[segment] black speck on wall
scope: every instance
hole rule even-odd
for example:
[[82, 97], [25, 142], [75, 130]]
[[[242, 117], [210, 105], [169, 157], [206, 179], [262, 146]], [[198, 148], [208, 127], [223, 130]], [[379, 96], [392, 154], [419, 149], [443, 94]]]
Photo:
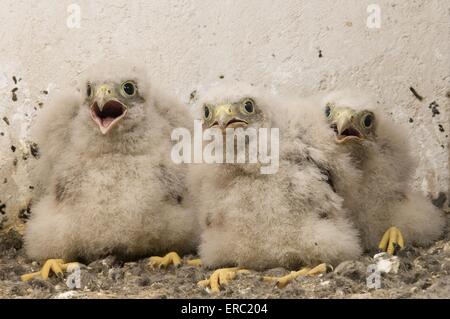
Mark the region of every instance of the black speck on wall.
[[25, 222], [30, 218], [31, 214], [31, 212], [30, 205], [28, 205], [26, 209], [21, 209], [18, 215], [18, 216], [21, 220]]
[[423, 100], [423, 97], [412, 87], [409, 88], [409, 89], [418, 100], [421, 101]]
[[39, 152], [39, 148], [37, 143], [31, 143], [30, 146], [30, 151], [33, 157], [35, 158], [39, 158], [40, 153]]
[[16, 86], [11, 92], [12, 92], [12, 101], [15, 102], [18, 100], [16, 92], [18, 89]]
[[190, 102], [195, 101], [197, 96], [197, 90], [195, 90], [190, 93], [190, 99], [189, 97]]
[[432, 117], [436, 117], [435, 116], [440, 114], [439, 110], [438, 109], [439, 105], [436, 101], [432, 101], [434, 102], [430, 103], [429, 108], [430, 108], [432, 113]]

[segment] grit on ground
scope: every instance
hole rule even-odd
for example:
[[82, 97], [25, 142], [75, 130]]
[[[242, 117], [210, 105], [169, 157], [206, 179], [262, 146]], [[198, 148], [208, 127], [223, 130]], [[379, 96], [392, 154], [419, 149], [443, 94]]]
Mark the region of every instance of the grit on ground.
[[197, 286], [197, 282], [208, 277], [212, 271], [192, 266], [184, 265], [178, 268], [158, 269], [150, 269], [147, 259], [124, 263], [111, 257], [95, 261], [81, 269], [80, 289], [70, 289], [66, 282], [67, 275], [63, 278], [52, 277], [47, 281], [36, 279], [26, 283], [20, 281], [20, 275], [39, 270], [41, 266], [26, 257], [22, 248], [22, 235], [12, 230], [0, 236], [0, 298], [7, 298], [450, 298], [450, 236], [447, 230], [445, 238], [426, 248], [408, 247], [398, 254], [400, 265], [397, 273], [381, 274], [381, 289], [369, 289], [366, 283], [368, 266], [374, 263], [372, 256], [366, 255], [357, 260], [346, 261], [336, 267], [334, 271], [317, 277], [300, 277], [282, 289], [261, 280], [265, 275], [277, 276], [286, 274], [290, 271], [281, 268], [271, 269], [264, 272], [252, 272], [240, 275], [218, 294], [211, 294], [203, 288]]

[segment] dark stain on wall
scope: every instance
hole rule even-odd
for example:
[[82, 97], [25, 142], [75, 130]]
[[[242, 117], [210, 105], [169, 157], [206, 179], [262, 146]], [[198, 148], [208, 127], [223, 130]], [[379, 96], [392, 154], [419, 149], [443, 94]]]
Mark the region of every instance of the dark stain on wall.
[[423, 97], [412, 87], [409, 88], [409, 89], [418, 100], [421, 101], [423, 100]]
[[30, 218], [31, 214], [31, 210], [30, 203], [25, 209], [21, 209], [19, 212], [18, 217], [24, 222], [25, 222]]
[[434, 101], [430, 103], [429, 108], [430, 108], [432, 113], [432, 117], [436, 117], [435, 116], [440, 114], [439, 110], [438, 109], [439, 106], [437, 102], [435, 101]]
[[195, 90], [191, 92], [190, 95], [189, 102], [191, 103], [197, 100], [197, 90]]
[[39, 158], [40, 155], [39, 150], [38, 144], [33, 142], [33, 143], [30, 144], [30, 151], [33, 157], [35, 158]]
[[16, 93], [18, 89], [16, 86], [15, 88], [13, 88], [11, 92], [12, 94], [12, 101], [16, 102], [18, 99], [17, 100], [17, 95]]

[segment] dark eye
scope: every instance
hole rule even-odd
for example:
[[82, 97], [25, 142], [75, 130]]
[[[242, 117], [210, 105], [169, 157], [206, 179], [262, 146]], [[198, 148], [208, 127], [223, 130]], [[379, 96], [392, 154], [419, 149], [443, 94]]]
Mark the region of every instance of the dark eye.
[[129, 81], [122, 83], [122, 92], [127, 96], [132, 96], [134, 95], [136, 91], [136, 87], [135, 84]]
[[329, 118], [331, 114], [331, 109], [329, 105], [326, 105], [325, 110], [325, 114], [327, 118]]
[[246, 113], [250, 114], [254, 112], [254, 102], [251, 100], [246, 100], [244, 103], [244, 109]]
[[86, 93], [88, 97], [91, 97], [92, 93], [92, 87], [90, 83], [87, 83]]
[[374, 116], [371, 114], [367, 114], [363, 117], [362, 122], [364, 127], [366, 128], [370, 128], [373, 124], [374, 120]]
[[208, 106], [205, 105], [204, 108], [204, 115], [205, 119], [209, 119], [211, 115], [211, 112]]

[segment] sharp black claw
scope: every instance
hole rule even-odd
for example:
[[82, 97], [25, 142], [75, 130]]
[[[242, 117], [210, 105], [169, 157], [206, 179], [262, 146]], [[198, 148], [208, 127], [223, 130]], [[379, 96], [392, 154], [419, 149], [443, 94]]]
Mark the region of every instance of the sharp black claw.
[[401, 250], [401, 246], [399, 244], [395, 243], [393, 244], [394, 248], [393, 255], [397, 255], [397, 253]]
[[326, 264], [326, 273], [332, 272], [334, 269], [332, 265], [328, 264]]

